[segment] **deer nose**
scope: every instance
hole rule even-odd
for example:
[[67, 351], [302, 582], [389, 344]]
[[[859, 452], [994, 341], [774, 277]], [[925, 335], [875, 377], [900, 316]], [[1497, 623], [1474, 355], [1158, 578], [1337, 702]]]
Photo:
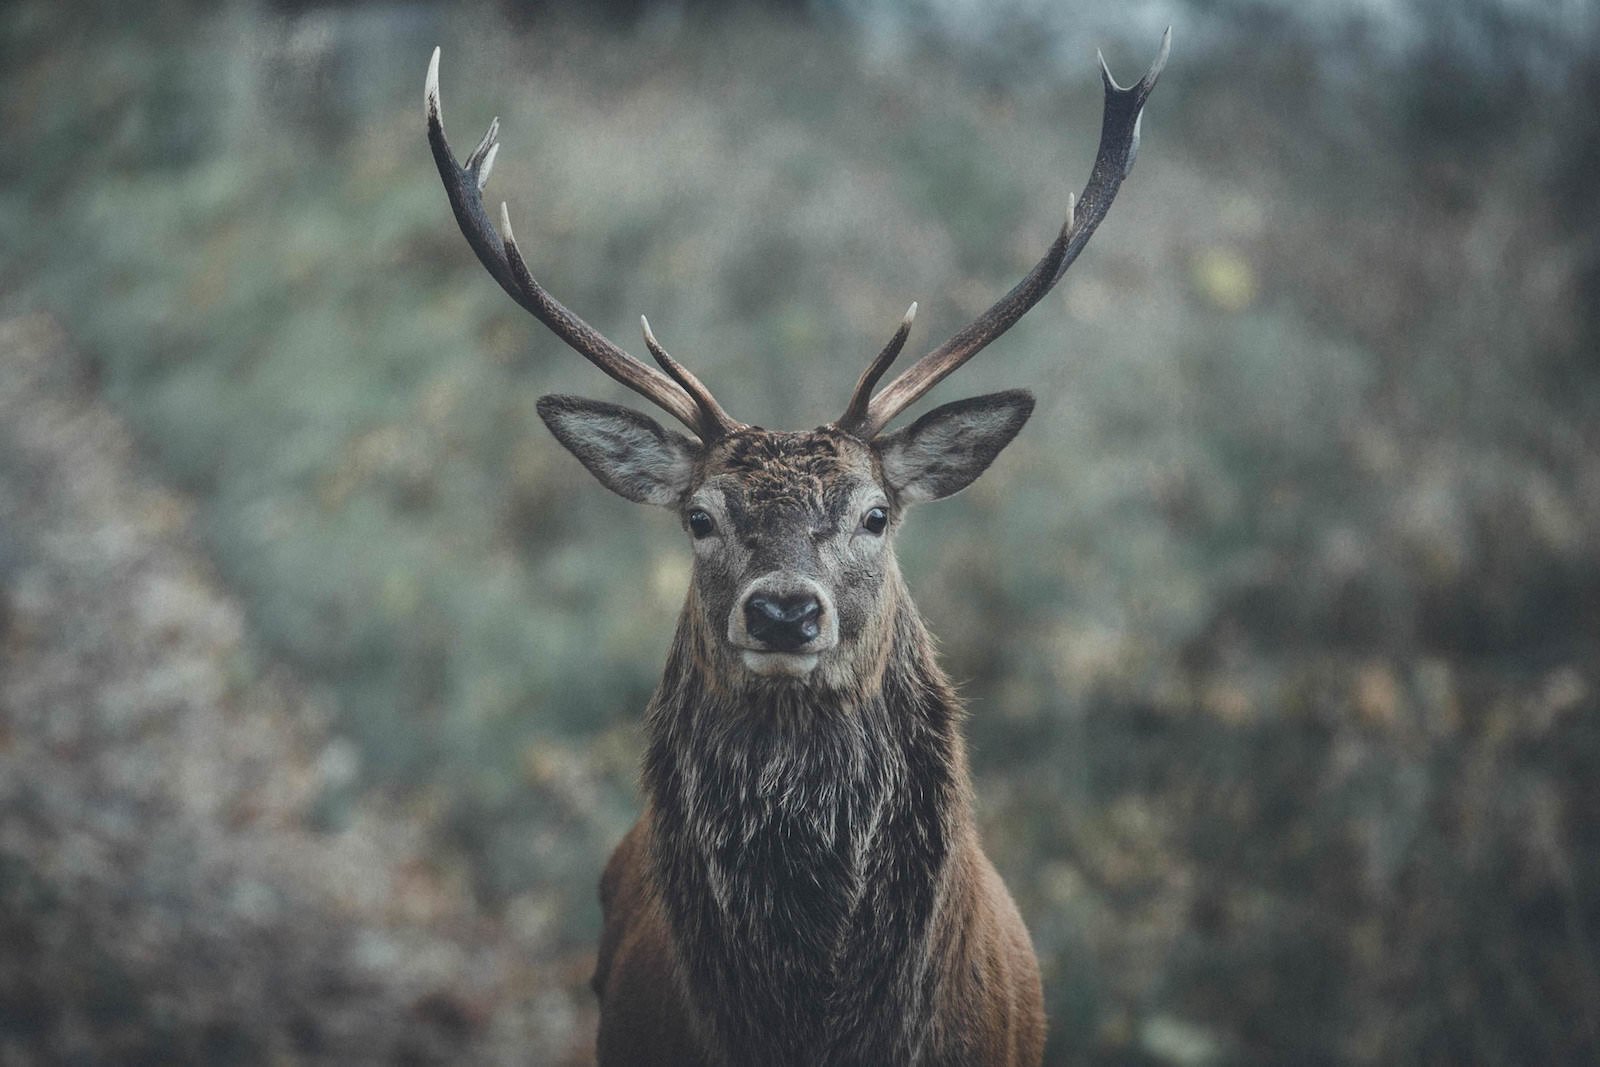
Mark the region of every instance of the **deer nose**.
[[821, 631], [820, 619], [822, 607], [817, 597], [808, 592], [781, 594], [757, 592], [751, 595], [744, 604], [746, 630], [752, 639], [771, 649], [779, 651], [794, 651], [816, 639]]

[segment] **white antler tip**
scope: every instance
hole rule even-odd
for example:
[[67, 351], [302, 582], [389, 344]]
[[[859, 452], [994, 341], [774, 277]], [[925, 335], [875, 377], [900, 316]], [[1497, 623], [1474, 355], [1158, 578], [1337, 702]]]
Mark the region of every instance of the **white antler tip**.
[[672, 369], [672, 362], [653, 333], [646, 316], [641, 314], [640, 321], [643, 336], [647, 346], [651, 353], [663, 367], [668, 369], [676, 377], [677, 372]]
[[488, 181], [500, 146], [497, 142], [491, 145], [478, 168], [477, 185], [479, 192], [482, 192]]
[[1126, 92], [1124, 88], [1116, 82], [1103, 55], [1103, 51], [1097, 48], [1097, 60], [1102, 78], [1108, 94]]
[[425, 100], [428, 106], [436, 116], [439, 112], [439, 96], [438, 73], [441, 50], [437, 45], [432, 52], [428, 68], [425, 85]]
[[640, 322], [643, 335], [648, 347], [654, 352], [659, 350], [660, 346], [651, 328], [645, 315], [640, 315]]
[[1163, 34], [1157, 56], [1144, 80], [1148, 87], [1152, 88], [1167, 64], [1170, 52], [1172, 29], [1169, 25]]
[[511, 225], [508, 209], [506, 202], [502, 202], [500, 208], [500, 216], [502, 236], [504, 240], [508, 244], [514, 244], [515, 240]]
[[918, 302], [912, 301], [903, 318], [903, 326], [909, 328], [914, 320], [918, 310]]

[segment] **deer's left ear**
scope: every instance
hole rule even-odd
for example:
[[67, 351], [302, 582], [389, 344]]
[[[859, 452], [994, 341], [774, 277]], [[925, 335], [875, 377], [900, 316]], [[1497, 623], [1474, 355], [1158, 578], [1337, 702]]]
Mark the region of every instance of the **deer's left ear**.
[[879, 439], [876, 444], [886, 482], [903, 504], [946, 498], [971, 484], [1015, 437], [1032, 413], [1035, 399], [1026, 390], [1012, 390], [952, 402], [928, 412], [907, 428]]

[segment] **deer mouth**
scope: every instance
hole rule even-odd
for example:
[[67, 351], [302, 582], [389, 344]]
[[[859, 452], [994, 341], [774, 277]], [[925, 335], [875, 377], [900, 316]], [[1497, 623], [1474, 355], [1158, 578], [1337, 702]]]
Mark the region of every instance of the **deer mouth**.
[[740, 650], [742, 662], [748, 671], [764, 677], [779, 677], [802, 678], [810, 674], [818, 664], [821, 651], [805, 652], [784, 652], [744, 648]]

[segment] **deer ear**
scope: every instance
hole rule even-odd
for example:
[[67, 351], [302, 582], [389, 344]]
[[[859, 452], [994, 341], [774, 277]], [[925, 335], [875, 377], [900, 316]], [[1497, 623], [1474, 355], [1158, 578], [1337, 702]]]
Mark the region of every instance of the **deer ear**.
[[955, 401], [928, 412], [909, 427], [877, 440], [877, 447], [885, 480], [903, 504], [947, 498], [972, 483], [1013, 439], [1030, 416], [1035, 402], [1030, 392], [1014, 390]]
[[621, 406], [572, 396], [546, 395], [537, 402], [537, 412], [555, 437], [607, 488], [632, 501], [671, 507], [678, 505], [691, 486], [698, 449], [687, 437], [666, 429], [647, 416]]

